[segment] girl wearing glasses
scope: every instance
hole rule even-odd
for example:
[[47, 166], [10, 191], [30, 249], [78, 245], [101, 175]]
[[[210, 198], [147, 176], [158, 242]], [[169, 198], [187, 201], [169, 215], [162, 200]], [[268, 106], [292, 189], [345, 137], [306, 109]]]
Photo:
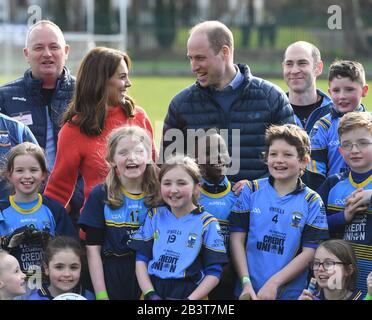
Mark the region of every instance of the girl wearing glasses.
[[353, 248], [345, 241], [336, 239], [323, 242], [317, 249], [315, 253], [314, 259], [311, 265], [317, 284], [318, 289], [313, 292], [305, 288], [298, 300], [362, 300], [364, 296], [362, 291], [355, 289], [358, 276], [358, 269], [355, 254]]

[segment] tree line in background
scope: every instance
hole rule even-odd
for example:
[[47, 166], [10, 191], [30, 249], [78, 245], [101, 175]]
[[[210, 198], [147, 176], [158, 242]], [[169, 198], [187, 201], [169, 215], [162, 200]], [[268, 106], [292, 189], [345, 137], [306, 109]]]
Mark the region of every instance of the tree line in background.
[[[246, 4], [247, 14], [236, 16], [240, 12], [232, 12], [229, 8], [229, 1], [223, 0], [213, 0], [206, 13], [201, 13], [197, 0], [132, 0], [127, 12], [128, 22], [128, 32], [133, 34], [134, 47], [139, 46], [142, 31], [147, 28], [153, 31], [155, 39], [161, 48], [171, 48], [176, 38], [178, 29], [191, 26], [202, 19], [215, 19], [220, 20], [232, 27], [236, 26], [241, 28], [244, 37], [248, 37], [252, 26], [255, 22], [254, 11], [252, 7], [255, 0], [239, 0], [239, 5]], [[315, 0], [311, 1], [305, 0], [279, 0], [275, 1], [264, 1], [264, 17], [259, 26], [261, 33], [267, 32], [269, 37], [274, 37], [276, 28], [282, 26], [318, 28], [327, 28], [326, 24], [329, 17], [327, 7], [336, 4], [342, 9], [342, 30], [350, 54], [370, 54], [372, 49], [372, 34], [367, 33], [368, 29], [372, 24], [371, 14], [372, 10], [372, 0]], [[40, 0], [40, 5], [44, 9], [43, 18], [48, 17], [60, 25], [63, 30], [70, 31], [86, 31], [86, 0]], [[95, 0], [95, 34], [109, 34], [119, 32], [119, 12], [115, 5], [116, 1], [108, 0]], [[25, 0], [11, 0], [11, 22], [20, 18], [20, 8], [26, 8], [31, 1]]]

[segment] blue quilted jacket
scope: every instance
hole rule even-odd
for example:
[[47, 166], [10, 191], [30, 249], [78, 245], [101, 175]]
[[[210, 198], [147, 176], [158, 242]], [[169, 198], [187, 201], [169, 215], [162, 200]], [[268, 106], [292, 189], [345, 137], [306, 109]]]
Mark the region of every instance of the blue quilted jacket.
[[[244, 179], [254, 180], [268, 175], [267, 167], [262, 159], [262, 153], [265, 149], [265, 129], [272, 124], [295, 123], [293, 110], [284, 91], [277, 86], [267, 81], [252, 75], [248, 66], [240, 64], [238, 66], [245, 78], [242, 86], [244, 86], [240, 96], [232, 105], [229, 113], [226, 113], [209, 92], [208, 88], [203, 88], [197, 83], [193, 84], [176, 95], [171, 102], [164, 122], [161, 155], [168, 151], [165, 149], [173, 143], [175, 139], [167, 141], [163, 137], [170, 129], [175, 128], [179, 129], [185, 134], [188, 129], [209, 128], [214, 127], [228, 130], [228, 148], [234, 164], [239, 163], [240, 167], [238, 174], [228, 177], [232, 182]], [[237, 146], [232, 137], [233, 129], [240, 129], [240, 145]], [[241, 150], [239, 156], [237, 149]]]

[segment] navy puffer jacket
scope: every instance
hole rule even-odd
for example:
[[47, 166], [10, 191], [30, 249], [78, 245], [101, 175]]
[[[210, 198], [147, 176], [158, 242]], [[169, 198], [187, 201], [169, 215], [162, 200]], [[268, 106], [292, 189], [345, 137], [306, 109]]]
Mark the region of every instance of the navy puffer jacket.
[[[293, 110], [284, 91], [277, 86], [267, 81], [252, 75], [248, 66], [239, 64], [238, 66], [245, 78], [240, 96], [233, 104], [228, 115], [212, 96], [207, 88], [202, 88], [197, 82], [176, 95], [171, 102], [165, 119], [161, 149], [162, 155], [166, 149], [176, 139], [165, 141], [164, 136], [169, 129], [176, 128], [182, 130], [184, 135], [187, 129], [209, 128], [214, 127], [221, 129], [228, 129], [228, 148], [233, 163], [241, 165], [238, 174], [228, 177], [233, 181], [244, 179], [254, 180], [268, 175], [267, 167], [262, 159], [262, 153], [265, 149], [265, 130], [272, 124], [295, 123]], [[232, 148], [232, 129], [240, 129], [240, 146]]]
[[[42, 81], [37, 79], [32, 78], [30, 69], [28, 69], [22, 77], [0, 87], [0, 112], [11, 117], [19, 117], [20, 115], [31, 114], [32, 124], [30, 124], [30, 117], [23, 117], [28, 120], [25, 123], [30, 128], [41, 147], [45, 148], [46, 144], [47, 119], [46, 106], [41, 93], [42, 85]], [[72, 98], [75, 86], [75, 79], [70, 73], [67, 68], [64, 68], [62, 76], [57, 81], [55, 92], [52, 98], [51, 105], [51, 112], [50, 116], [53, 123], [55, 141], [57, 140], [62, 115]]]

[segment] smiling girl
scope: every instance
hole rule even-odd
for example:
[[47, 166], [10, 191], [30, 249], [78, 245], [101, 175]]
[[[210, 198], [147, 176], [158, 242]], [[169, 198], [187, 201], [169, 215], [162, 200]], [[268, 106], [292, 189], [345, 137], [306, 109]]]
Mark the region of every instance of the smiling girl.
[[356, 257], [353, 249], [350, 244], [343, 240], [334, 239], [323, 242], [317, 249], [315, 253], [314, 259], [311, 265], [317, 284], [320, 290], [317, 294], [313, 294], [306, 289], [304, 289], [298, 300], [359, 300], [363, 299], [362, 291], [356, 289], [356, 283], [358, 276], [358, 270]]
[[137, 251], [136, 262], [136, 275], [145, 300], [176, 299], [183, 299], [196, 300], [205, 298], [218, 283], [223, 266], [227, 261], [226, 252], [217, 219], [207, 212], [198, 204], [197, 199], [199, 195], [201, 175], [197, 164], [191, 158], [184, 156], [176, 156], [169, 159], [162, 165], [159, 175], [161, 194], [163, 200], [166, 205], [155, 208], [148, 212], [144, 225], [134, 234], [130, 243], [130, 247]]
[[86, 239], [89, 269], [97, 300], [110, 299], [120, 300], [139, 299], [139, 288], [135, 276], [135, 260], [133, 252], [126, 243], [133, 232], [137, 230], [144, 221], [148, 208], [153, 202], [158, 188], [157, 169], [151, 158], [151, 139], [145, 130], [136, 126], [115, 129], [110, 135], [108, 143], [108, 153], [106, 160], [111, 168], [104, 184], [98, 185], [91, 191], [78, 223], [86, 233]]
[[[65, 235], [76, 237], [76, 233], [71, 220], [66, 211], [60, 204], [40, 194], [39, 191], [40, 187], [47, 175], [47, 166], [43, 150], [38, 146], [29, 142], [25, 142], [12, 148], [8, 154], [6, 163], [3, 174], [7, 179], [12, 188], [12, 195], [9, 196], [9, 200], [0, 203], [0, 236], [10, 236], [22, 228], [30, 228], [42, 231], [48, 236]], [[45, 244], [40, 238], [39, 241], [29, 241], [25, 240], [17, 246], [9, 248], [11, 254], [17, 258], [23, 272], [42, 266], [43, 252], [45, 248]]]
[[34, 291], [28, 296], [27, 300], [51, 300], [60, 295], [66, 293], [75, 293], [84, 297], [88, 300], [95, 300], [93, 293], [83, 288], [79, 283], [82, 267], [82, 261], [84, 253], [78, 241], [69, 237], [61, 236], [53, 239], [49, 242], [44, 254], [44, 265], [45, 273], [49, 278], [49, 283], [38, 290]]

